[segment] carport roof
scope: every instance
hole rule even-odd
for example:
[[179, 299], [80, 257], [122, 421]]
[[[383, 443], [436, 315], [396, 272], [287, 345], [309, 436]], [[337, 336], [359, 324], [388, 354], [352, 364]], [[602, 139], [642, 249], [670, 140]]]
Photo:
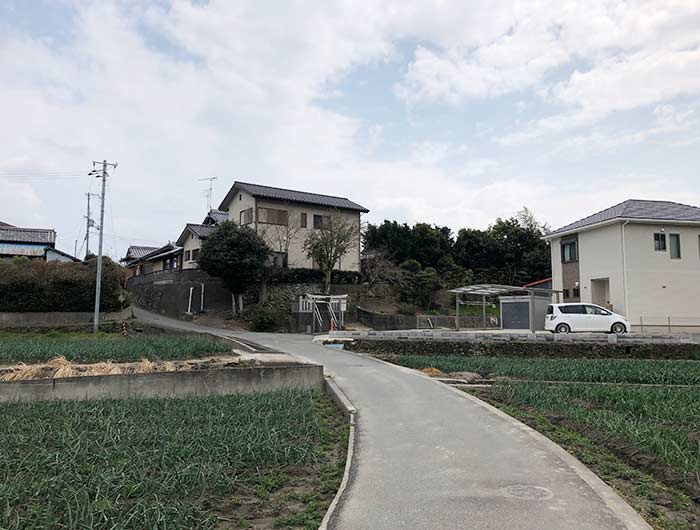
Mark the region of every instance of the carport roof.
[[517, 292], [522, 292], [540, 294], [553, 294], [561, 291], [536, 287], [528, 287], [514, 286], [495, 284], [479, 284], [460, 287], [450, 290], [449, 292], [457, 294], [488, 296], [504, 295], [505, 294]]

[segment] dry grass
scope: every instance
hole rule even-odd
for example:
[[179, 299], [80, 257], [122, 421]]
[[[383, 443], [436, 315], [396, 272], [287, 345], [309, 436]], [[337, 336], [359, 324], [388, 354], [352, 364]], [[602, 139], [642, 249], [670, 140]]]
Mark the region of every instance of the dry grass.
[[137, 363], [114, 363], [110, 361], [88, 364], [73, 364], [64, 357], [60, 356], [51, 359], [45, 363], [28, 365], [21, 363], [15, 366], [4, 368], [0, 373], [0, 381], [14, 381], [89, 376], [163, 372], [168, 372], [191, 369], [191, 363], [185, 362], [160, 361], [154, 362], [144, 359]]

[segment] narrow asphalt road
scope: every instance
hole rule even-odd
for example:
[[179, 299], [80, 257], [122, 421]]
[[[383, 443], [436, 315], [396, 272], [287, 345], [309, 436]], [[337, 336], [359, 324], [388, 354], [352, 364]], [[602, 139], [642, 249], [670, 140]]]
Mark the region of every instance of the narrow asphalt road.
[[345, 530], [440, 530], [474, 529], [485, 530], [519, 529], [524, 530], [641, 530], [650, 528], [628, 505], [583, 466], [553, 443], [521, 424], [477, 400], [457, 392], [416, 372], [362, 356], [317, 345], [304, 335], [243, 333], [202, 327], [137, 310], [136, 317], [151, 323], [195, 331], [209, 331], [245, 339], [322, 364], [358, 409], [356, 449], [349, 486], [330, 524], [331, 528]]

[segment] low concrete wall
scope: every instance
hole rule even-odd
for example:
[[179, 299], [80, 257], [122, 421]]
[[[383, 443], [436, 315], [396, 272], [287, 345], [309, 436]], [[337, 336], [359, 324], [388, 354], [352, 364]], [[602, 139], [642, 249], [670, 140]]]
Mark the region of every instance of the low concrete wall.
[[59, 400], [83, 400], [109, 398], [121, 399], [136, 398], [201, 396], [258, 393], [286, 388], [305, 389], [321, 389], [324, 383], [323, 366], [310, 364], [243, 368], [235, 368], [174, 372], [156, 372], [144, 374], [107, 375], [8, 382], [0, 382], [0, 402], [21, 402]]
[[[55, 327], [64, 327], [91, 324], [93, 321], [94, 313], [90, 312], [37, 312], [15, 313], [6, 313], [0, 312], [0, 329], [52, 328]], [[126, 320], [133, 317], [133, 312], [131, 306], [120, 312], [108, 313], [100, 313], [100, 322], [109, 322]]]

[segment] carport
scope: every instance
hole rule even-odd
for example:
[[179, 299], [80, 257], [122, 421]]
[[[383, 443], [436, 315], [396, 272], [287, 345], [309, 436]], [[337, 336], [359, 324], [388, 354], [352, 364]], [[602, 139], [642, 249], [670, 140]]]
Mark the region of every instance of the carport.
[[[487, 301], [487, 297], [492, 297], [518, 293], [525, 293], [529, 298], [529, 328], [531, 332], [535, 332], [536, 328], [534, 320], [535, 310], [535, 296], [555, 296], [556, 303], [559, 303], [561, 291], [550, 289], [538, 288], [537, 286], [529, 287], [524, 287], [494, 284], [480, 284], [476, 285], [464, 286], [448, 291], [455, 294], [456, 314], [455, 324], [458, 331], [460, 328], [460, 307], [463, 305], [482, 305], [483, 327], [486, 328], [487, 324], [486, 309]], [[481, 302], [475, 301], [474, 297]]]

